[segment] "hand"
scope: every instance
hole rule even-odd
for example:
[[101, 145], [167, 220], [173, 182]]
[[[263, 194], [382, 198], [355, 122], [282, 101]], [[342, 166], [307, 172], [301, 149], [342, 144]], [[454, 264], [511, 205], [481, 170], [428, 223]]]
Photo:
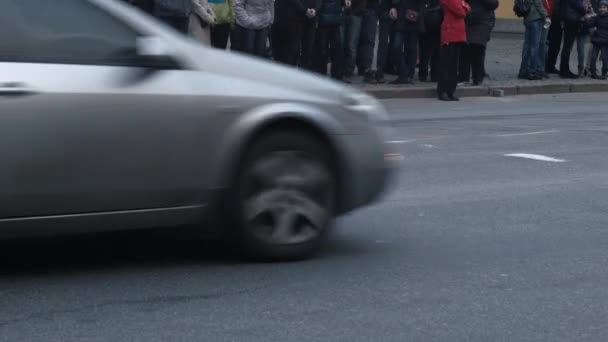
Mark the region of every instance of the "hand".
[[390, 8], [389, 15], [392, 20], [396, 20], [398, 17], [398, 13], [396, 9], [394, 8], [392, 8], [391, 10]]
[[350, 9], [352, 5], [352, 1], [350, 0], [345, 0], [345, 5], [346, 9]]
[[546, 18], [545, 21], [546, 25], [549, 25], [550, 26], [552, 22], [550, 18]]
[[307, 18], [311, 19], [315, 17], [316, 16], [316, 12], [315, 9], [310, 8], [306, 10], [308, 11], [307, 12], [306, 14]]

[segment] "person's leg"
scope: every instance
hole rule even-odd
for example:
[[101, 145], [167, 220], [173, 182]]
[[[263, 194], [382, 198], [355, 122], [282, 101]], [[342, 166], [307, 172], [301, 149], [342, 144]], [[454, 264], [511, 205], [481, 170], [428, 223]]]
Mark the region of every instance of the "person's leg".
[[341, 79], [344, 74], [343, 69], [344, 63], [342, 37], [340, 30], [340, 26], [335, 26], [330, 28], [330, 39], [331, 61], [332, 64], [331, 69], [331, 74], [332, 78], [337, 79]]
[[344, 33], [344, 43], [345, 47], [344, 52], [344, 68], [343, 72], [346, 77], [353, 76], [356, 65], [356, 59], [362, 20], [361, 16], [350, 15], [345, 18]]
[[549, 29], [544, 27], [544, 25], [543, 25], [541, 33], [540, 42], [540, 49], [538, 55], [539, 58], [538, 65], [540, 65], [542, 70], [541, 71], [543, 77], [547, 76], [546, 75], [547, 54], [548, 52], [548, 42], [547, 40]]
[[597, 62], [600, 51], [600, 47], [598, 45], [594, 44], [593, 43], [592, 48], [590, 55], [590, 69], [591, 77], [595, 78], [596, 75], [597, 77]]
[[471, 55], [471, 62], [472, 80], [474, 85], [478, 85], [482, 84], [485, 76], [484, 64], [485, 46], [480, 44], [470, 44]]
[[529, 37], [529, 68], [530, 78], [537, 79], [541, 78], [543, 72], [542, 67], [540, 64], [540, 60], [539, 52], [541, 48], [541, 38], [544, 21], [542, 20], [537, 20], [529, 23], [530, 32]]
[[602, 46], [600, 50], [601, 50], [602, 58], [602, 78], [605, 79], [608, 75], [608, 46]]
[[589, 36], [587, 31], [584, 30], [579, 33], [578, 34], [576, 40], [577, 53], [577, 57], [578, 65], [579, 69], [584, 68], [585, 62], [585, 46], [586, 48], [587, 39]]
[[439, 77], [437, 85], [437, 95], [440, 99], [440, 97], [446, 94], [446, 90], [448, 81], [447, 79], [448, 69], [448, 49], [449, 45], [444, 45], [440, 47], [440, 61], [439, 65], [440, 67], [440, 71], [438, 75]]
[[561, 25], [562, 21], [559, 15], [554, 15], [552, 18], [552, 23], [549, 29], [548, 36], [548, 49], [546, 65], [546, 73], [558, 73], [556, 67], [557, 59], [559, 55], [561, 46], [563, 33], [563, 29]]
[[440, 69], [440, 51], [441, 45], [440, 38], [441, 40], [441, 35], [439, 31], [438, 31], [428, 35], [431, 46], [430, 50], [431, 52], [430, 68], [431, 80], [433, 82], [438, 82], [439, 75]]
[[454, 100], [455, 89], [456, 91], [458, 80], [458, 65], [460, 58], [461, 49], [464, 44], [460, 43], [452, 43], [450, 49], [449, 56], [450, 54], [449, 66], [448, 79], [448, 83], [446, 89], [447, 96]]
[[322, 26], [317, 29], [317, 34], [316, 38], [314, 59], [315, 71], [323, 75], [327, 76], [327, 62], [328, 58], [329, 38], [330, 28]]
[[573, 46], [576, 39], [578, 28], [578, 23], [570, 22], [565, 22], [564, 29], [564, 38], [560, 66], [560, 76], [568, 78], [572, 78], [575, 76], [570, 70], [570, 57]]
[[461, 83], [470, 82], [471, 69], [472, 59], [472, 50], [470, 44], [463, 44], [461, 48], [459, 62], [458, 67], [459, 65], [458, 76], [458, 82]]
[[368, 72], [372, 69], [374, 49], [376, 42], [376, 37], [378, 25], [378, 14], [377, 10], [373, 10], [367, 9], [362, 20], [362, 25], [359, 42], [358, 65], [358, 69]]
[[379, 22], [378, 45], [376, 63], [376, 81], [384, 81], [384, 73], [388, 58], [389, 54], [389, 38], [392, 25], [392, 22], [387, 13], [381, 12], [379, 16]]
[[212, 46], [216, 48], [225, 50], [227, 47], [231, 29], [230, 24], [222, 24], [216, 25], [211, 27], [211, 42]]
[[303, 31], [301, 37], [301, 46], [300, 63], [300, 67], [309, 70], [313, 70], [313, 58], [315, 46], [316, 27], [315, 23], [311, 21], [307, 21], [303, 27]]
[[[304, 30], [305, 22], [301, 21], [291, 21], [285, 29], [286, 34], [285, 38], [286, 40], [284, 43], [285, 45], [286, 63], [293, 66], [297, 65], [300, 55], [302, 38]], [[275, 44], [278, 42], [274, 42]]]
[[416, 65], [418, 54], [417, 44], [418, 40], [418, 34], [415, 32], [406, 32], [404, 38], [404, 51], [405, 57], [404, 59], [406, 67], [407, 75], [406, 75], [408, 82], [412, 81], [415, 75]]
[[524, 79], [529, 78], [530, 74], [530, 51], [531, 33], [531, 29], [529, 24], [525, 24], [524, 40], [522, 48], [521, 61], [519, 73], [517, 78]]
[[282, 63], [287, 64], [287, 46], [288, 42], [287, 33], [287, 27], [290, 23], [283, 21], [273, 23], [271, 30], [271, 34], [274, 42], [273, 49], [273, 54], [275, 61]]
[[431, 57], [433, 43], [430, 39], [430, 34], [426, 33], [421, 33], [418, 40], [419, 48], [419, 80], [424, 83], [428, 78], [430, 61]]
[[398, 81], [404, 81], [407, 77], [408, 72], [406, 69], [405, 56], [403, 52], [403, 47], [405, 39], [404, 32], [400, 31], [395, 32], [391, 41], [392, 46], [391, 47], [391, 56], [393, 61], [393, 65], [396, 65], [398, 68]]

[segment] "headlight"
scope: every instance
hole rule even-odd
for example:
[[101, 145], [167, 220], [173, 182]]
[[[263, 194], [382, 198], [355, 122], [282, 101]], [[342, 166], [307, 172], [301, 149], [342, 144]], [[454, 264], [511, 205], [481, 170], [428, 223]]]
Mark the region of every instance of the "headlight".
[[384, 121], [389, 119], [387, 114], [380, 102], [373, 97], [369, 95], [362, 93], [356, 93], [346, 94], [345, 99], [345, 105], [349, 110], [363, 114], [370, 120], [375, 121]]

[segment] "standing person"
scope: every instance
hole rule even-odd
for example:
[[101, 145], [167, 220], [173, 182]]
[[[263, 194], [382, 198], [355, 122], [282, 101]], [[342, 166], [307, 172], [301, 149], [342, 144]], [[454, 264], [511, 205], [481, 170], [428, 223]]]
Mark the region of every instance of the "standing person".
[[344, 46], [344, 64], [343, 77], [345, 82], [352, 83], [352, 78], [354, 75], [356, 64], [357, 54], [363, 17], [365, 13], [367, 4], [367, 0], [347, 0], [350, 2], [350, 6], [345, 11], [344, 25], [342, 27], [342, 31]]
[[267, 47], [270, 30], [274, 17], [274, 0], [234, 0], [234, 11], [236, 19], [236, 33], [239, 37], [239, 45], [237, 49], [242, 52], [256, 56], [266, 58], [267, 52]]
[[544, 7], [547, 13], [547, 19], [541, 33], [541, 44], [539, 54], [540, 59], [539, 64], [543, 70], [541, 74], [543, 79], [549, 78], [547, 70], [548, 46], [548, 38], [550, 30], [553, 25], [551, 20], [552, 16], [553, 4], [553, 0], [541, 0]]
[[[593, 47], [591, 55], [591, 68], [590, 66], [591, 77], [595, 79], [601, 79], [606, 80], [608, 77], [608, 1], [604, 0], [599, 2], [598, 10], [598, 14], [595, 18], [591, 19], [591, 26], [596, 29], [592, 35], [591, 40]], [[597, 73], [597, 60], [600, 53], [602, 57], [602, 72], [600, 77]]]
[[[340, 30], [343, 23], [344, 16], [342, 0], [322, 0], [318, 15], [319, 20], [318, 24], [314, 62], [315, 71], [327, 76], [327, 64], [329, 59], [331, 62], [331, 76], [335, 79], [342, 79], [343, 73], [343, 50], [342, 39]], [[345, 0], [344, 5], [347, 7], [351, 6], [349, 0]]]
[[216, 15], [216, 21], [215, 25], [211, 26], [210, 32], [211, 42], [212, 46], [219, 49], [227, 50], [229, 40], [232, 46], [236, 43], [232, 41], [232, 32], [235, 20], [233, 9], [233, 0], [209, 0], [209, 4]]
[[395, 64], [398, 68], [398, 78], [390, 84], [413, 84], [413, 78], [415, 73], [417, 58], [417, 54], [418, 34], [424, 30], [424, 23], [422, 14], [423, 4], [421, 0], [401, 0], [398, 7], [390, 9], [397, 12], [395, 24], [394, 23], [393, 55], [395, 59]]
[[192, 11], [191, 0], [154, 0], [153, 9], [154, 16], [182, 33], [186, 34], [188, 33], [189, 19], [190, 14]]
[[363, 16], [357, 58], [358, 71], [359, 75], [363, 75], [366, 83], [374, 83], [375, 79], [375, 74], [371, 71], [372, 67], [374, 51], [376, 43], [376, 37], [379, 19], [379, 14], [380, 0], [367, 0], [367, 7]]
[[457, 84], [459, 55], [462, 44], [466, 41], [466, 34], [465, 17], [471, 9], [469, 5], [463, 0], [441, 0], [440, 4], [444, 14], [441, 31], [440, 76], [437, 88], [438, 99], [442, 101], [458, 101], [459, 99], [454, 96]]
[[560, 65], [560, 78], [573, 79], [579, 76], [570, 71], [570, 57], [573, 46], [577, 36], [582, 27], [582, 21], [586, 12], [585, 8], [583, 4], [583, 0], [562, 0], [560, 9], [562, 14], [562, 18], [564, 22], [564, 34]]
[[189, 33], [199, 42], [206, 45], [210, 45], [211, 41], [210, 33], [210, 29], [216, 22], [216, 17], [207, 0], [191, 0], [192, 2], [193, 11], [190, 16], [189, 23]]
[[290, 65], [295, 66], [299, 63], [301, 67], [310, 70], [312, 65], [312, 56], [314, 45], [317, 21], [317, 14], [321, 5], [321, 0], [275, 0], [275, 22], [272, 29], [273, 45], [274, 56], [277, 61]]
[[419, 43], [419, 81], [426, 82], [428, 78], [430, 69], [430, 80], [437, 83], [439, 70], [439, 60], [441, 41], [441, 32], [442, 12], [439, 4], [439, 0], [425, 0], [424, 7], [424, 18], [425, 30], [420, 34], [418, 39]]
[[529, 80], [539, 80], [543, 79], [544, 69], [541, 64], [542, 58], [540, 55], [541, 51], [541, 46], [546, 43], [542, 41], [542, 35], [544, 27], [550, 25], [550, 20], [547, 11], [540, 0], [529, 0], [530, 7], [528, 13], [524, 16], [525, 33], [520, 71], [520, 78], [526, 78]]
[[469, 0], [468, 2], [471, 7], [471, 11], [466, 18], [467, 44], [463, 49], [460, 61], [459, 81], [464, 82], [468, 82], [472, 75], [473, 85], [481, 85], [485, 77], [485, 53], [487, 44], [489, 41], [496, 20], [495, 15], [495, 11], [499, 6], [498, 0]]
[[378, 39], [378, 43], [376, 59], [376, 68], [375, 79], [366, 78], [367, 83], [386, 83], [384, 75], [389, 60], [390, 52], [390, 38], [392, 31], [393, 24], [397, 17], [396, 11], [391, 11], [393, 4], [393, 0], [380, 0], [378, 11], [379, 22]]
[[556, 67], [557, 60], [560, 53], [564, 30], [563, 26], [562, 9], [562, 2], [566, 2], [570, 0], [548, 0], [549, 8], [547, 13], [551, 13], [551, 24], [548, 33], [547, 42], [548, 40], [548, 48], [546, 60], [545, 71], [548, 74], [559, 74], [559, 71]]
[[[589, 41], [590, 34], [590, 30], [589, 25], [583, 24], [578, 35], [576, 39], [578, 68], [578, 77], [582, 78], [588, 75], [589, 70], [586, 70], [585, 65], [586, 56], [585, 51], [587, 42]], [[591, 0], [583, 0], [583, 5], [585, 9], [585, 14], [583, 20], [585, 23], [591, 21], [596, 15], [595, 11], [591, 2]]]

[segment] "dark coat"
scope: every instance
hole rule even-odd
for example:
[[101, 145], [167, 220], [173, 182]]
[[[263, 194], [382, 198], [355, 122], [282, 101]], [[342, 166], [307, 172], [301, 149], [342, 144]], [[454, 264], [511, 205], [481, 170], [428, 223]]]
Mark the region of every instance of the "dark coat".
[[309, 19], [306, 15], [308, 8], [314, 8], [318, 13], [321, 6], [321, 0], [275, 0], [275, 22], [278, 22], [294, 20], [304, 21]]
[[343, 9], [344, 1], [342, 0], [322, 0], [321, 5], [318, 12], [318, 21], [320, 26], [338, 26], [342, 25], [344, 17]]
[[592, 19], [592, 23], [593, 27], [596, 27], [596, 31], [592, 34], [591, 39], [592, 43], [601, 46], [608, 46], [608, 14], [603, 15], [598, 15]]
[[362, 16], [365, 12], [367, 7], [367, 0], [352, 0], [351, 5], [351, 7], [344, 12], [348, 15]]
[[[417, 32], [424, 32], [424, 17], [423, 13], [424, 3], [422, 0], [400, 0], [397, 8], [398, 14], [397, 19], [394, 24], [394, 31]], [[414, 11], [418, 13], [418, 18], [416, 22], [408, 21], [406, 18], [406, 14], [408, 10]]]
[[495, 12], [499, 5], [498, 0], [469, 0], [468, 2], [471, 7], [471, 10], [465, 19], [466, 23], [467, 41], [472, 44], [486, 45], [489, 42], [491, 33], [494, 27], [496, 19]]
[[584, 16], [586, 14], [586, 10], [584, 5], [583, 0], [561, 0], [560, 5], [560, 9], [562, 17], [565, 21], [572, 22], [581, 22], [581, 20]]
[[470, 10], [470, 6], [462, 0], [439, 0], [444, 13], [441, 31], [441, 44], [446, 45], [450, 43], [459, 43], [467, 41], [466, 34], [465, 18]]

